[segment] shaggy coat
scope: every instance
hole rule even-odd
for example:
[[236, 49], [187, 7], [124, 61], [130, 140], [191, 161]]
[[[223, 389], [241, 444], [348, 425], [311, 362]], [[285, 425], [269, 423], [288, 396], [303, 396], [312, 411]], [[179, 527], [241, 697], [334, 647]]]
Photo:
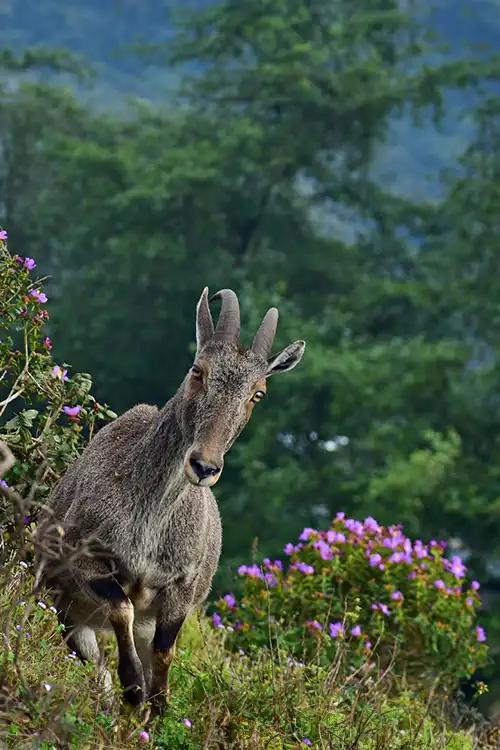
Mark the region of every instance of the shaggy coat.
[[268, 375], [291, 369], [301, 359], [305, 342], [295, 342], [273, 358], [269, 356], [278, 318], [274, 308], [267, 313], [250, 349], [239, 346], [239, 310], [236, 295], [228, 289], [217, 294], [223, 300], [218, 324], [214, 331], [205, 288], [197, 307], [197, 350], [195, 362], [177, 392], [161, 410], [149, 405], [137, 405], [98, 432], [56, 487], [38, 532], [42, 551], [38, 557], [39, 578], [53, 588], [69, 646], [81, 659], [97, 661], [103, 682], [108, 689], [111, 679], [101, 660], [95, 632], [108, 629], [114, 631], [119, 649], [119, 675], [127, 701], [137, 705], [147, 699], [164, 700], [173, 644], [186, 617], [207, 598], [221, 551], [221, 523], [216, 501], [210, 488], [222, 474], [224, 455], [247, 423], [255, 403], [265, 396]]

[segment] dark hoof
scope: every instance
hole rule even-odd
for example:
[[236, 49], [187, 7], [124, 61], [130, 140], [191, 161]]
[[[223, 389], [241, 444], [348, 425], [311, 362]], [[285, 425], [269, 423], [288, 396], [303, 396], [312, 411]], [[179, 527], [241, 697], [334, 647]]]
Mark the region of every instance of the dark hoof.
[[151, 696], [150, 699], [151, 711], [153, 715], [158, 715], [164, 713], [168, 707], [169, 695], [169, 691], [161, 691]]
[[119, 675], [123, 690], [123, 697], [125, 701], [134, 706], [141, 705], [146, 699], [145, 681], [142, 672], [142, 666], [129, 663], [119, 664]]
[[145, 700], [145, 690], [141, 686], [137, 685], [134, 685], [124, 688], [123, 693], [123, 698], [126, 702], [135, 707], [139, 706], [143, 704]]

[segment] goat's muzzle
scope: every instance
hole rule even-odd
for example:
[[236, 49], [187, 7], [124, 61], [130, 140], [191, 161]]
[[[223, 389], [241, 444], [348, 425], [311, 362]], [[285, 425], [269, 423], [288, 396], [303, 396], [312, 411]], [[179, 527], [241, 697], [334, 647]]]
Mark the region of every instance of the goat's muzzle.
[[216, 460], [203, 455], [201, 451], [195, 450], [190, 450], [186, 455], [184, 462], [184, 467], [185, 473], [189, 481], [194, 485], [210, 487], [214, 485], [218, 480], [222, 472], [223, 460]]

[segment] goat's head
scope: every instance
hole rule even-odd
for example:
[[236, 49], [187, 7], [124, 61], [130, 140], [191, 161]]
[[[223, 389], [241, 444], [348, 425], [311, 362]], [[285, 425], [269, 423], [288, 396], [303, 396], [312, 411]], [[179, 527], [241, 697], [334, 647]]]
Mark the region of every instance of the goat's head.
[[278, 312], [275, 307], [268, 310], [256, 334], [251, 349], [244, 349], [239, 344], [240, 319], [238, 299], [233, 291], [224, 288], [211, 299], [221, 299], [221, 309], [215, 330], [209, 308], [208, 289], [204, 288], [196, 310], [196, 327], [197, 349], [195, 360], [184, 383], [183, 416], [185, 432], [192, 436], [192, 442], [185, 455], [184, 468], [188, 480], [195, 485], [210, 486], [215, 484], [222, 472], [225, 453], [231, 446], [248, 422], [255, 404], [266, 396], [266, 381], [269, 376], [292, 369], [301, 360], [306, 342], [296, 341], [276, 355], [270, 356], [278, 320]]

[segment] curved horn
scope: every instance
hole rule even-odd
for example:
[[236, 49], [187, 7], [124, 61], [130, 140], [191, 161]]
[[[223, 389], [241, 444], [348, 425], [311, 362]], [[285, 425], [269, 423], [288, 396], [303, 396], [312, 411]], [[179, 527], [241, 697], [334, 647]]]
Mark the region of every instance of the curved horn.
[[198, 353], [204, 345], [214, 334], [214, 326], [208, 302], [208, 287], [205, 287], [198, 302], [196, 309], [196, 333], [197, 347]]
[[221, 299], [221, 308], [217, 324], [214, 335], [214, 339], [235, 342], [238, 340], [240, 331], [240, 312], [238, 299], [234, 291], [227, 289], [222, 289], [212, 296], [210, 301]]
[[254, 338], [251, 349], [262, 357], [267, 360], [270, 356], [278, 322], [278, 316], [279, 314], [277, 308], [274, 307], [269, 309], [265, 315], [257, 332]]

